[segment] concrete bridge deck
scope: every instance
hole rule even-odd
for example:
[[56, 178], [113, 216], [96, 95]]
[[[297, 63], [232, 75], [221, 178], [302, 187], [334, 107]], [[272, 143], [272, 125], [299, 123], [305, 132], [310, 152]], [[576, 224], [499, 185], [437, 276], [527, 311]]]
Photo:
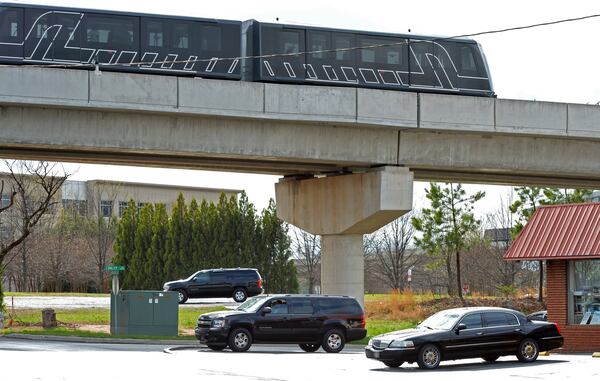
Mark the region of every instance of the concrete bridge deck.
[[408, 166], [418, 180], [444, 180], [523, 184], [553, 184], [587, 186], [600, 186], [600, 107], [596, 106], [337, 87], [285, 85], [122, 73], [48, 68], [0, 66], [0, 155], [66, 161], [133, 164], [227, 170], [288, 175], [336, 172], [390, 165]]

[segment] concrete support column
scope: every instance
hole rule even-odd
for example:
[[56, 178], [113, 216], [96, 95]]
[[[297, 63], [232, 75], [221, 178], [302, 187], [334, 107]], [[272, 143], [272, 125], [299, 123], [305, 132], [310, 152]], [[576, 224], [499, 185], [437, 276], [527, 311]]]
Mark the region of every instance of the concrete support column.
[[364, 297], [364, 269], [363, 238], [363, 234], [349, 234], [347, 235], [323, 235], [321, 242], [321, 288], [323, 294], [342, 295], [346, 295], [354, 297], [363, 305]]
[[353, 296], [362, 304], [364, 297], [364, 274], [363, 235], [371, 233], [412, 209], [412, 186], [413, 174], [406, 168], [389, 166], [375, 169], [366, 172], [307, 179], [282, 179], [276, 186], [277, 210], [278, 216], [287, 222], [313, 234], [322, 235], [321, 252], [321, 285], [322, 293]]

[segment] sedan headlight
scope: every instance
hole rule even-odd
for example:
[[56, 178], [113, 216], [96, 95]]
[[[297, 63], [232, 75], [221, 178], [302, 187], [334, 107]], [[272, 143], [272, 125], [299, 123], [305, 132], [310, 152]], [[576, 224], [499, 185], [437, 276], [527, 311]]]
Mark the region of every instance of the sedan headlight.
[[223, 328], [225, 325], [225, 320], [223, 319], [216, 319], [212, 321], [211, 326], [213, 328]]
[[370, 339], [368, 343], [369, 344], [367, 345], [372, 347], [373, 343], [373, 339]]
[[411, 341], [403, 341], [395, 340], [390, 343], [389, 348], [414, 348], [414, 343]]

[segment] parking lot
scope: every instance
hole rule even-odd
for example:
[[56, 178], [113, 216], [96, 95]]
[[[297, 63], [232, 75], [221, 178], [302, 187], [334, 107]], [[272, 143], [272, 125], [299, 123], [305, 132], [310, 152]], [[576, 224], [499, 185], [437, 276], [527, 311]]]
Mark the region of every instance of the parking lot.
[[145, 347], [137, 345], [111, 344], [58, 343], [0, 338], [0, 370], [5, 380], [130, 380], [134, 379], [157, 380], [172, 380], [182, 376], [195, 379], [232, 380], [404, 380], [408, 377], [412, 380], [451, 379], [462, 381], [540, 379], [546, 380], [587, 379], [597, 379], [600, 374], [600, 360], [587, 355], [575, 355], [553, 354], [547, 357], [541, 357], [534, 364], [521, 364], [513, 357], [504, 357], [494, 364], [486, 364], [478, 359], [443, 362], [439, 369], [432, 371], [422, 371], [414, 364], [410, 365], [404, 364], [400, 369], [390, 369], [375, 361], [366, 359], [360, 346], [350, 346], [339, 354], [327, 354], [321, 351], [314, 353], [303, 353], [296, 345], [273, 346], [254, 345], [247, 353], [215, 352], [204, 348], [190, 347], [165, 352], [166, 347], [151, 345]]

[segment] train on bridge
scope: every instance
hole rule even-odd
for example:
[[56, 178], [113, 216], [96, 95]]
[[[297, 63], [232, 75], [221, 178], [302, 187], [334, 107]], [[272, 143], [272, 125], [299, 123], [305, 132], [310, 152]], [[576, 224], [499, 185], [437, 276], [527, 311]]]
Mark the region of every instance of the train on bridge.
[[265, 23], [254, 20], [238, 21], [43, 6], [5, 3], [0, 3], [0, 64], [19, 65], [43, 65], [143, 73], [166, 74], [250, 81], [298, 84], [312, 84], [483, 96], [495, 96], [489, 71], [481, 46], [473, 39], [432, 37]]

